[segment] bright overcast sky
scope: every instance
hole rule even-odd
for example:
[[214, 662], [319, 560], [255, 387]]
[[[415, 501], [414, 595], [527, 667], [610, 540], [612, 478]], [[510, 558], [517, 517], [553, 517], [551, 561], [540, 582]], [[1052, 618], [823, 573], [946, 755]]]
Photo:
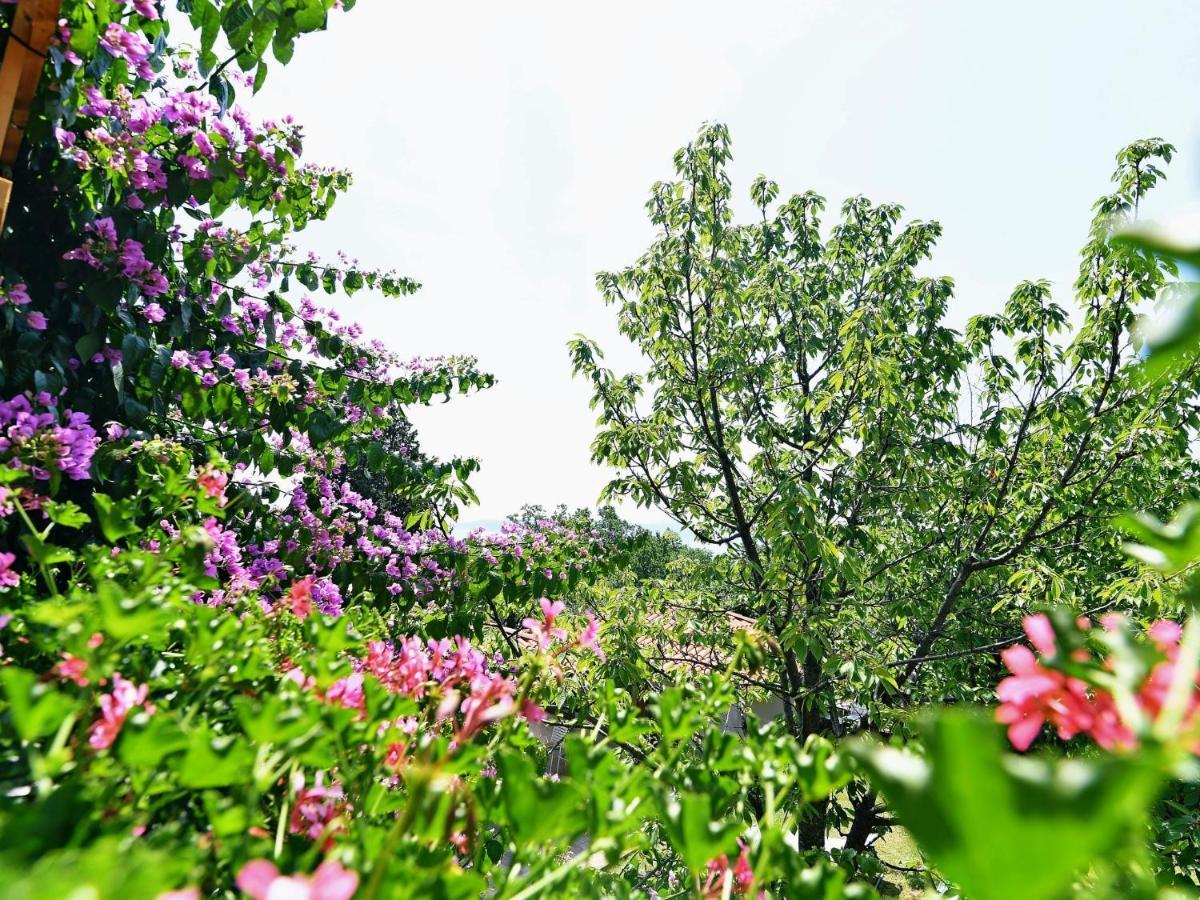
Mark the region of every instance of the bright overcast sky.
[[[329, 255], [342, 247], [368, 264], [396, 268], [426, 286], [416, 297], [396, 302], [356, 295], [345, 311], [405, 355], [474, 354], [499, 382], [488, 392], [413, 414], [427, 451], [480, 457], [483, 468], [473, 481], [482, 501], [463, 520], [500, 519], [525, 503], [593, 505], [607, 474], [588, 460], [595, 425], [586, 384], [571, 378], [565, 343], [578, 331], [599, 340], [615, 369], [637, 364], [592, 285], [594, 272], [631, 263], [652, 238], [643, 207], [651, 183], [671, 176], [671, 155], [707, 119], [727, 122], [733, 138], [735, 192], [744, 199], [753, 176], [762, 171], [780, 183], [782, 195], [814, 188], [836, 207], [847, 194], [903, 204], [911, 217], [940, 220], [946, 230], [931, 267], [958, 282], [951, 321], [998, 308], [1019, 279], [1048, 277], [1065, 304], [1094, 199], [1106, 189], [1115, 151], [1136, 138], [1161, 135], [1181, 151], [1151, 211], [1164, 214], [1200, 199], [1198, 114], [1200, 3], [1176, 2], [794, 2], [418, 3], [401, 0], [361, 0], [350, 14], [334, 14], [329, 32], [302, 39], [285, 75], [276, 74], [253, 106], [263, 112], [291, 111], [306, 125], [308, 160], [349, 166], [357, 182], [327, 220], [302, 235], [302, 246]], [[627, 511], [636, 521], [661, 522], [661, 513]]]

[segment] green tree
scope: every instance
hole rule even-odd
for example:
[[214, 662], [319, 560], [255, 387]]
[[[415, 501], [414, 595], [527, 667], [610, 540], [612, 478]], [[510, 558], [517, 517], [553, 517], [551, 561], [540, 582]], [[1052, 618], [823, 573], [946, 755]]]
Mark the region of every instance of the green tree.
[[[868, 708], [863, 723], [891, 731], [903, 723], [897, 712], [931, 699], [980, 697], [991, 691], [995, 650], [1017, 637], [1020, 612], [1051, 599], [1084, 611], [1156, 597], [1157, 580], [1130, 568], [1106, 523], [1127, 508], [1160, 509], [1165, 488], [1195, 473], [1187, 445], [1195, 429], [1196, 366], [1177, 379], [1145, 379], [1134, 374], [1136, 310], [1155, 298], [1173, 267], [1140, 250], [1107, 242], [1114, 228], [1131, 218], [1174, 150], [1161, 140], [1140, 141], [1119, 153], [1114, 193], [1101, 199], [1079, 270], [1076, 317], [1053, 301], [1047, 281], [1020, 283], [1000, 313], [974, 317], [962, 336], [943, 323], [953, 281], [922, 273], [941, 228], [933, 222], [903, 222], [900, 207], [850, 198], [833, 228], [822, 231], [823, 199], [809, 191], [778, 203], [778, 186], [760, 175], [750, 187], [758, 221], [734, 222], [728, 129], [712, 124], [675, 155], [676, 179], [653, 186], [647, 210], [659, 236], [632, 266], [596, 278], [605, 301], [616, 307], [620, 329], [649, 361], [643, 374], [617, 375], [602, 366], [598, 345], [582, 337], [570, 344], [575, 371], [591, 380], [600, 422], [593, 457], [620, 470], [603, 495], [656, 506], [707, 544], [724, 548], [741, 586], [739, 606], [777, 640], [773, 684], [794, 734], [842, 732], [849, 704]], [[860, 795], [849, 845], [861, 848], [880, 820], [873, 793]], [[809, 818], [804, 838], [811, 847], [823, 843], [827, 816]]]

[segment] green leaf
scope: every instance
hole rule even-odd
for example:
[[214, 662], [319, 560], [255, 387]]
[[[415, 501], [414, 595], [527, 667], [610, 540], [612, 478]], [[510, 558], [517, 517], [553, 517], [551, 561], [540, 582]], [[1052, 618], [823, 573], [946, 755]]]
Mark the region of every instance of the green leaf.
[[665, 807], [665, 821], [666, 831], [672, 845], [693, 873], [702, 871], [709, 861], [729, 851], [734, 838], [742, 826], [735, 820], [724, 820], [713, 814], [711, 795], [683, 792], [667, 800]]
[[926, 758], [870, 741], [853, 750], [874, 784], [940, 871], [974, 900], [1055, 900], [1064, 896], [1078, 874], [1125, 843], [1140, 841], [1139, 830], [1163, 780], [1152, 753], [1085, 760], [1052, 761], [1003, 753], [1001, 729], [982, 714], [962, 709], [942, 712], [926, 730]]
[[168, 714], [160, 713], [149, 717], [143, 724], [135, 720], [123, 727], [117, 753], [122, 761], [133, 768], [157, 769], [164, 759], [187, 748], [189, 744], [188, 737], [174, 720]]
[[68, 528], [78, 529], [90, 522], [91, 518], [79, 508], [77, 504], [69, 501], [64, 502], [48, 501], [42, 505], [42, 510], [51, 521]]
[[539, 777], [529, 758], [516, 752], [507, 751], [500, 754], [497, 765], [500, 776], [501, 797], [510, 827], [518, 843], [523, 845], [535, 843], [551, 838], [568, 840], [582, 833], [587, 826], [582, 814], [583, 795], [571, 781], [554, 782]]
[[16, 667], [8, 667], [0, 670], [0, 681], [3, 685], [13, 723], [19, 736], [25, 741], [31, 741], [52, 733], [59, 728], [64, 719], [74, 711], [78, 704], [76, 700], [58, 691], [53, 685], [39, 682], [33, 673]]
[[94, 493], [93, 500], [97, 515], [98, 523], [106, 539], [111, 543], [116, 543], [122, 538], [137, 533], [140, 529], [133, 520], [132, 504], [127, 500], [114, 501], [104, 493]]
[[[1150, 324], [1146, 331], [1148, 357], [1143, 364], [1143, 374], [1151, 380], [1193, 357], [1200, 349], [1200, 291], [1192, 290], [1184, 302], [1172, 314]], [[1113, 246], [1132, 248], [1162, 260], [1175, 271], [1180, 263], [1200, 269], [1200, 245], [1162, 227], [1142, 226], [1126, 230], [1112, 239]]]
[[181, 763], [179, 771], [180, 783], [189, 788], [210, 788], [251, 782], [254, 752], [243, 738], [230, 736], [215, 736], [205, 728], [190, 735], [186, 756]]
[[74, 554], [70, 550], [47, 542], [32, 534], [26, 534], [21, 539], [32, 558], [41, 565], [50, 566], [68, 562], [74, 559]]

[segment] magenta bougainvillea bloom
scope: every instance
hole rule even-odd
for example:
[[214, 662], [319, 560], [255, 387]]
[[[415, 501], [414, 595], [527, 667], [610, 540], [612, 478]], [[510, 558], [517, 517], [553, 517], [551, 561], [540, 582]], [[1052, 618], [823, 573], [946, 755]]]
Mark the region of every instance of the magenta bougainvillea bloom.
[[17, 306], [27, 305], [32, 301], [27, 291], [27, 285], [22, 282], [16, 283], [9, 287], [5, 287], [3, 279], [0, 277], [0, 307], [6, 303], [10, 303]]
[[118, 4], [123, 7], [131, 5], [138, 14], [150, 20], [159, 20], [159, 13], [156, 4], [153, 0], [118, 0]]
[[140, 78], [149, 81], [156, 76], [150, 62], [153, 52], [152, 46], [141, 34], [129, 31], [118, 23], [112, 22], [107, 27], [99, 42], [101, 47], [115, 58], [125, 60]]
[[90, 478], [90, 465], [99, 440], [86, 414], [65, 411], [61, 418], [53, 411], [35, 412], [28, 397], [19, 395], [7, 401], [0, 401], [0, 460], [7, 465], [28, 471], [35, 479], [47, 480], [55, 470], [75, 481]]

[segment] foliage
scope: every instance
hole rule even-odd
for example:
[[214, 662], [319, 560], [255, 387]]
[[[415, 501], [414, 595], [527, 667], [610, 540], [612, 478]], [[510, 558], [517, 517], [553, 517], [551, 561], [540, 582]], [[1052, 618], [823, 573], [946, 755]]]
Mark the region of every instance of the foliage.
[[[1107, 523], [1129, 508], [1161, 510], [1173, 485], [1194, 478], [1196, 364], [1190, 361], [1171, 377], [1147, 378], [1137, 363], [1135, 313], [1152, 301], [1176, 266], [1134, 247], [1108, 240], [1158, 180], [1174, 149], [1160, 140], [1139, 141], [1119, 154], [1114, 193], [1100, 199], [1076, 284], [1077, 316], [1054, 302], [1046, 281], [1022, 282], [1001, 313], [975, 316], [961, 336], [942, 323], [953, 282], [923, 273], [940, 228], [931, 222], [903, 222], [900, 207], [852, 198], [831, 230], [822, 228], [823, 199], [809, 192], [780, 201], [778, 186], [760, 175], [750, 187], [758, 221], [734, 223], [728, 130], [711, 124], [675, 156], [676, 180], [654, 185], [647, 207], [658, 238], [632, 266], [597, 277], [604, 300], [617, 308], [619, 327], [649, 361], [646, 372], [621, 376], [603, 367], [600, 348], [583, 337], [570, 345], [575, 371], [590, 381], [600, 422], [593, 456], [618, 470], [605, 494], [655, 506], [709, 545], [729, 548], [727, 569], [737, 595], [714, 598], [716, 610], [745, 613], [777, 642], [769, 677], [795, 735], [834, 734], [865, 725], [903, 734], [914, 703], [985, 700], [996, 648], [1006, 645], [1026, 610], [1049, 601], [1082, 611], [1164, 603], [1160, 578], [1128, 564]], [[872, 794], [864, 794], [851, 833], [855, 849], [864, 847], [880, 817]], [[813, 846], [825, 838], [819, 821], [807, 837]]]
[[[662, 235], [634, 266], [599, 283], [651, 367], [644, 376], [614, 376], [586, 339], [572, 345], [575, 369], [591, 379], [602, 418], [595, 456], [622, 469], [606, 494], [657, 506], [716, 553], [623, 522], [614, 511], [525, 509], [496, 533], [451, 531], [476, 462], [422, 455], [407, 410], [492, 384], [468, 357], [398, 358], [327, 304], [367, 290], [400, 299], [419, 285], [392, 271], [302, 253], [296, 235], [330, 212], [350, 173], [302, 162], [302, 131], [293, 121], [258, 122], [238, 103], [350, 0], [176, 0], [66, 0], [18, 164], [0, 259], [0, 888], [14, 897], [536, 897], [872, 897], [871, 836], [890, 825], [879, 791], [940, 873], [975, 897], [1147, 894], [1196, 868], [1187, 828], [1200, 706], [1195, 687], [1200, 624], [1137, 627], [1195, 602], [1193, 509], [1163, 526], [1164, 487], [1194, 477], [1196, 361], [1165, 344], [1141, 365], [1133, 318], [1179, 268], [1165, 248], [1138, 237], [1110, 241], [1174, 152], [1162, 141], [1140, 141], [1119, 155], [1115, 194], [1101, 200], [1081, 269], [1076, 322], [1034, 281], [959, 337], [942, 323], [952, 284], [921, 273], [939, 228], [856, 198], [826, 236], [812, 193], [777, 204], [778, 187], [760, 177], [751, 189], [761, 222], [733, 224], [726, 130], [712, 125], [676, 157], [677, 182], [655, 186], [649, 210]], [[921, 730], [912, 711], [932, 700], [989, 699], [999, 648], [1008, 667], [997, 712], [1016, 748], [1071, 739], [1067, 761], [1001, 753], [998, 728], [965, 711], [944, 712]], [[1152, 572], [1125, 561], [1107, 519], [1129, 508], [1148, 512], [1123, 521]], [[1159, 795], [1158, 863], [1139, 841]], [[869, 727], [885, 737], [841, 750], [831, 739]], [[1093, 628], [1088, 616], [1120, 607], [1130, 615]], [[1063, 607], [1050, 618], [1025, 615], [1046, 602]], [[1013, 645], [1022, 618], [1034, 648]]]
[[602, 506], [594, 513], [586, 508], [569, 512], [563, 504], [549, 514], [539, 505], [527, 505], [509, 519], [530, 528], [545, 527], [552, 524], [568, 527], [581, 534], [594, 533], [609, 550], [621, 558], [621, 567], [627, 574], [623, 581], [637, 585], [639, 589], [646, 589], [647, 583], [664, 580], [688, 562], [701, 565], [711, 560], [711, 554], [703, 548], [688, 544], [679, 534], [670, 530], [657, 531], [622, 520], [612, 506]]
[[[400, 359], [310, 295], [411, 294], [415, 281], [341, 256], [331, 263], [300, 252], [294, 236], [329, 213], [350, 174], [302, 162], [302, 131], [290, 120], [257, 123], [238, 103], [239, 92], [260, 88], [272, 63], [287, 64], [298, 35], [325, 28], [336, 0], [179, 0], [177, 16], [153, 0], [66, 0], [19, 162], [0, 261], [0, 587], [6, 611], [0, 619], [0, 883], [6, 896], [273, 896], [650, 896], [679, 884], [700, 894], [866, 894], [823, 856], [797, 854], [788, 843], [798, 814], [845, 783], [846, 763], [823, 738], [801, 741], [769, 725], [736, 736], [719, 727], [733, 700], [728, 672], [688, 673], [636, 698], [606, 675], [600, 623], [576, 598], [615, 564], [601, 532], [562, 520], [455, 538], [449, 529], [476, 463], [419, 456], [405, 409], [491, 384], [470, 358]], [[567, 771], [548, 774], [546, 735], [570, 700]], [[762, 655], [750, 634], [730, 662]]]

